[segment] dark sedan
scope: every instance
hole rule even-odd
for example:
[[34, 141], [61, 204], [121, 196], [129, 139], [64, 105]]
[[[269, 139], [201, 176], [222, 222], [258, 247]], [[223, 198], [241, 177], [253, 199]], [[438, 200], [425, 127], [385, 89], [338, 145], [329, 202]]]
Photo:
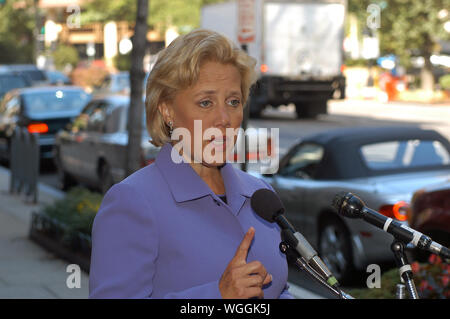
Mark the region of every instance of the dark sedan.
[[411, 197], [414, 191], [423, 187], [448, 180], [450, 176], [450, 142], [437, 132], [413, 127], [379, 127], [375, 128], [352, 128], [333, 130], [307, 137], [295, 144], [281, 160], [278, 172], [272, 175], [262, 176], [279, 194], [286, 207], [286, 215], [292, 222], [318, 250], [335, 275], [342, 283], [352, 278], [355, 269], [363, 271], [368, 264], [394, 261], [390, 248], [393, 238], [381, 230], [359, 219], [350, 219], [339, 216], [331, 205], [332, 200], [336, 194], [342, 191], [352, 192], [362, 198], [368, 206], [391, 218], [406, 224]]
[[63, 87], [38, 87], [24, 88], [11, 91], [6, 94], [0, 104], [0, 157], [5, 160], [9, 160], [11, 137], [16, 127], [27, 128], [30, 133], [39, 133], [40, 154], [43, 159], [51, 158], [54, 155], [52, 150], [56, 133], [63, 128], [74, 118], [80, 113], [83, 108], [91, 99], [91, 95], [85, 92], [83, 88], [65, 86]]
[[[61, 188], [67, 189], [79, 182], [95, 188], [104, 193], [115, 183], [126, 177], [125, 167], [126, 159], [126, 150], [128, 142], [127, 122], [130, 100], [128, 95], [106, 95], [95, 97], [69, 127], [58, 134], [55, 145], [55, 161]], [[145, 128], [145, 113], [144, 111], [142, 127], [141, 158], [141, 166], [145, 166], [153, 161], [159, 151], [159, 147], [155, 147], [149, 142], [150, 138]]]
[[0, 73], [0, 101], [6, 93], [14, 89], [28, 87], [32, 86], [32, 82], [26, 77], [22, 75], [13, 72], [9, 73]]
[[13, 72], [17, 74], [21, 75], [27, 78], [34, 86], [39, 85], [49, 85], [48, 79], [44, 71], [40, 69], [35, 65], [29, 64], [11, 64], [9, 65], [0, 65], [0, 73], [9, 73]]
[[[435, 241], [447, 247], [450, 247], [450, 177], [449, 180], [444, 183], [433, 185], [417, 191], [413, 196], [411, 213], [409, 219], [412, 228], [417, 230], [429, 236]], [[422, 261], [426, 259], [426, 254], [417, 251], [417, 258]]]

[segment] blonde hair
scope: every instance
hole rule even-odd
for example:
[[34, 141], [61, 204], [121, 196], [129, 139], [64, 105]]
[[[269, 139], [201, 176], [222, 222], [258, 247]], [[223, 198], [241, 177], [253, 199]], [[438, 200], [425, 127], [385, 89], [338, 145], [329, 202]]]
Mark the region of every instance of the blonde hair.
[[256, 60], [249, 56], [235, 45], [227, 38], [216, 32], [203, 29], [197, 29], [185, 35], [179, 36], [166, 48], [160, 52], [157, 60], [150, 73], [147, 81], [145, 106], [146, 110], [146, 119], [147, 129], [155, 146], [161, 146], [170, 140], [169, 129], [157, 107], [163, 102], [171, 101], [179, 90], [187, 88], [195, 84], [198, 78], [201, 65], [207, 61], [211, 61], [233, 65], [238, 69], [241, 76], [242, 105], [246, 105], [251, 86], [256, 82], [256, 75], [255, 70]]

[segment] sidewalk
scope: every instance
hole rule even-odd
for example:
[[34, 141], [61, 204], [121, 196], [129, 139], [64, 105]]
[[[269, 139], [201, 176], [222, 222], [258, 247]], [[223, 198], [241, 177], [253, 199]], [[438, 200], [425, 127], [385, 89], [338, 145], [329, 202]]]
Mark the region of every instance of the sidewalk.
[[[89, 293], [89, 278], [87, 273], [81, 271], [81, 288], [67, 288], [66, 281], [71, 273], [65, 272], [69, 263], [56, 257], [51, 253], [28, 239], [28, 235], [31, 219], [31, 213], [43, 206], [63, 197], [64, 193], [47, 185], [39, 184], [38, 204], [34, 205], [24, 201], [24, 196], [14, 195], [9, 195], [9, 170], [0, 166], [0, 298], [15, 299], [46, 299], [50, 298], [77, 299], [87, 298]], [[304, 299], [318, 299], [324, 298], [289, 282], [290, 287], [289, 291], [295, 298]]]
[[39, 191], [38, 204], [34, 205], [24, 202], [23, 196], [9, 194], [9, 170], [0, 166], [0, 298], [22, 298], [26, 299], [37, 298], [62, 298], [67, 299], [88, 297], [88, 275], [81, 271], [81, 287], [71, 289], [67, 287], [66, 280], [71, 273], [65, 272], [69, 263], [56, 257], [28, 239], [28, 233], [31, 220], [31, 213], [38, 210], [42, 206], [62, 197], [63, 193], [44, 185], [39, 184]]

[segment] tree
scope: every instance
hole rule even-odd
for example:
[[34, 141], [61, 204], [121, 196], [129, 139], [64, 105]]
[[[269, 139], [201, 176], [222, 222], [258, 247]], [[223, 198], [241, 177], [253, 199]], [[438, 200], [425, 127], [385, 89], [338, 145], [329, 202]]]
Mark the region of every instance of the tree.
[[142, 122], [143, 108], [143, 82], [145, 75], [143, 68], [143, 62], [146, 49], [147, 37], [147, 18], [148, 14], [149, 0], [137, 0], [137, 8], [136, 21], [133, 39], [133, 47], [131, 55], [131, 61], [130, 80], [131, 84], [130, 97], [130, 105], [128, 113], [128, 139], [126, 169], [126, 174], [130, 175], [140, 167], [141, 155]]
[[439, 14], [441, 10], [450, 8], [450, 0], [391, 0], [387, 1], [383, 0], [349, 0], [348, 6], [349, 12], [356, 14], [361, 23], [365, 23], [368, 15], [367, 8], [370, 4], [377, 4], [382, 8], [380, 29], [378, 30], [380, 38], [380, 52], [384, 55], [392, 53], [399, 57], [401, 64], [405, 66], [410, 66], [411, 56], [422, 56], [425, 62], [422, 71], [422, 88], [428, 90], [433, 89], [433, 78], [431, 74], [432, 66], [430, 60], [431, 55], [439, 50], [438, 41], [450, 39], [450, 34], [446, 32], [442, 25], [449, 19], [441, 19]]
[[33, 59], [33, 37], [34, 19], [33, 0], [26, 0], [23, 6], [18, 7], [16, 2], [8, 1], [0, 7], [0, 64], [17, 63], [30, 63]]
[[[152, 13], [147, 16], [147, 21], [150, 26], [157, 26], [159, 31], [164, 32], [169, 27], [174, 26], [178, 27], [179, 31], [182, 33], [188, 32], [192, 29], [200, 26], [200, 19], [201, 7], [207, 4], [220, 2], [221, 0], [164, 0], [151, 0], [148, 11]], [[82, 20], [85, 22], [106, 22], [111, 20], [118, 21], [125, 21], [134, 22], [136, 9], [136, 1], [132, 0], [92, 0], [86, 4], [84, 12], [82, 14]]]

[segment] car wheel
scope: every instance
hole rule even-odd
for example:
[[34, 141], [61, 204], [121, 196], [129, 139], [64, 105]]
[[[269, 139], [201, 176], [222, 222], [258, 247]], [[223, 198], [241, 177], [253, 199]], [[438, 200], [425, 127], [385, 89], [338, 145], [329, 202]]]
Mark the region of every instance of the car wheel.
[[351, 250], [351, 239], [348, 231], [341, 221], [334, 219], [327, 219], [321, 226], [319, 232], [319, 250], [320, 256], [340, 283], [349, 283], [354, 272], [354, 269]]
[[73, 177], [64, 170], [61, 159], [59, 153], [56, 153], [55, 158], [54, 164], [55, 164], [57, 174], [59, 187], [61, 190], [66, 191], [70, 189], [72, 187], [76, 185], [76, 182]]
[[104, 162], [101, 166], [100, 171], [100, 190], [104, 195], [110, 188], [110, 187], [114, 184], [110, 166], [108, 163]]

